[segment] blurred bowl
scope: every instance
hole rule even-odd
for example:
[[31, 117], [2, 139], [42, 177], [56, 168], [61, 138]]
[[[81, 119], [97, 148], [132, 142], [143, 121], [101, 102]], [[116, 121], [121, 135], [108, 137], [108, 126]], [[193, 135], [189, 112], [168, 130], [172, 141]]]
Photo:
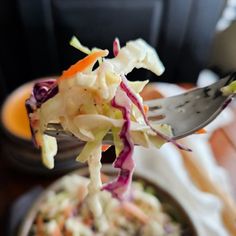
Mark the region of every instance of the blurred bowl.
[[24, 84], [15, 90], [7, 97], [2, 106], [1, 113], [1, 120], [2, 140], [2, 147], [4, 156], [12, 165], [14, 167], [25, 172], [36, 174], [50, 175], [55, 174], [64, 173], [82, 166], [83, 165], [75, 161], [75, 159], [81, 148], [76, 141], [60, 140], [58, 143], [58, 153], [55, 158], [55, 167], [53, 170], [49, 170], [42, 164], [41, 157], [41, 151], [34, 146], [31, 140], [31, 136], [30, 131], [29, 124], [26, 111], [24, 104], [25, 99], [30, 95], [34, 83], [39, 80], [50, 79], [57, 77], [46, 77], [35, 80], [28, 83]]
[[[153, 187], [151, 188], [155, 190], [155, 195], [159, 200], [162, 204], [164, 211], [174, 220], [181, 225], [181, 236], [197, 236], [197, 232], [194, 225], [192, 221], [184, 209], [177, 201], [175, 198], [146, 176], [145, 177], [136, 171], [134, 174], [134, 180], [139, 181], [145, 184], [145, 188], [147, 186]], [[29, 232], [39, 210], [42, 203], [50, 191], [56, 191], [61, 190], [62, 177], [60, 178], [46, 189], [38, 198], [33, 204], [28, 212], [21, 225], [19, 231], [18, 236], [30, 236]], [[110, 165], [103, 165], [102, 172], [109, 176], [117, 176], [117, 171]], [[82, 168], [76, 171], [71, 173], [87, 177], [89, 176], [88, 168]]]

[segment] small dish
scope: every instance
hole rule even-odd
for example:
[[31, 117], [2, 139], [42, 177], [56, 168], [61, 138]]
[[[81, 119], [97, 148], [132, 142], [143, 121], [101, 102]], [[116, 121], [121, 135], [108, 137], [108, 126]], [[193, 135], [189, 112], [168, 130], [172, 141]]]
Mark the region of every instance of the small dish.
[[41, 159], [41, 151], [33, 146], [31, 139], [30, 129], [29, 127], [28, 118], [26, 114], [26, 110], [24, 104], [25, 99], [30, 95], [33, 85], [37, 80], [52, 79], [56, 77], [44, 77], [24, 84], [15, 90], [7, 97], [2, 106], [0, 120], [1, 118], [1, 127], [3, 138], [1, 139], [4, 156], [12, 165], [14, 167], [19, 170], [33, 174], [48, 175], [63, 173], [70, 171], [82, 166], [83, 165], [74, 161], [81, 148], [76, 141], [60, 140], [58, 144], [59, 151], [56, 157], [55, 166], [54, 170], [49, 170], [42, 164]]

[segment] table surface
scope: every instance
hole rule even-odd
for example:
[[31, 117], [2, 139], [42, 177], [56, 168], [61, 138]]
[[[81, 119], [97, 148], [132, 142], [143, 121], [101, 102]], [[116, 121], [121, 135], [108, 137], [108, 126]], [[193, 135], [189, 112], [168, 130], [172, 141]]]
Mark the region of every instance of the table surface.
[[[35, 186], [39, 185], [45, 187], [59, 176], [53, 176], [49, 177], [29, 175], [25, 173], [20, 172], [14, 169], [6, 160], [3, 156], [0, 145], [0, 232], [4, 232], [2, 227], [7, 223], [6, 215], [8, 210], [11, 205], [17, 198], [31, 189]], [[236, 117], [231, 124], [217, 130], [213, 134], [210, 139], [210, 143], [212, 146], [215, 157], [217, 162], [228, 171], [233, 188], [234, 192], [234, 196], [236, 200], [236, 134]], [[236, 107], [233, 110], [236, 116]]]

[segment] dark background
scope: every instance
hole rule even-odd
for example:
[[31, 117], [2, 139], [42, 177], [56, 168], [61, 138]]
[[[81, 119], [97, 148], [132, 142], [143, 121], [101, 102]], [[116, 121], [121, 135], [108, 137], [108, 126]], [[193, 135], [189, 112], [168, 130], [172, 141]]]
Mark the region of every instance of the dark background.
[[195, 82], [199, 71], [207, 65], [208, 55], [215, 29], [215, 25], [221, 14], [225, 0], [65, 0], [0, 0], [0, 101], [11, 91], [23, 83], [38, 77], [57, 74], [79, 59], [83, 55], [69, 46], [69, 41], [72, 35], [76, 35], [84, 45], [90, 47], [111, 48], [114, 37], [119, 37], [122, 45], [128, 40], [142, 37], [156, 48], [166, 68], [164, 75], [160, 78], [147, 74], [143, 71], [134, 73], [130, 78], [142, 79], [147, 77], [153, 81], [163, 80], [169, 82]]

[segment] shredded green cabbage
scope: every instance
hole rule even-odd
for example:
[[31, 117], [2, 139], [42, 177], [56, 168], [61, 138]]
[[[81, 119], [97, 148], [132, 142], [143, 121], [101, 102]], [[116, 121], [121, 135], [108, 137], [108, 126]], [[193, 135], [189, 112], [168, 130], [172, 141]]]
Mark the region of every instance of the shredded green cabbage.
[[228, 85], [222, 88], [221, 90], [225, 96], [226, 96], [236, 93], [236, 81], [231, 82], [229, 85]]

